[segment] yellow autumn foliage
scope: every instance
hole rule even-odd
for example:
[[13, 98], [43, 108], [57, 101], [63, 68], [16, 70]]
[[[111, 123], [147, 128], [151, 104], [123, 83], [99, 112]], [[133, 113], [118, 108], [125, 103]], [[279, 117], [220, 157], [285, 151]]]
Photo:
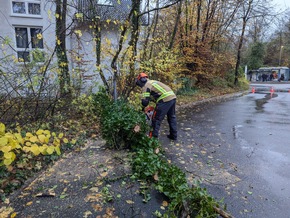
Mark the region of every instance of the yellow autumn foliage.
[[0, 152], [1, 150], [4, 154], [7, 153], [12, 149], [11, 146], [3, 146], [1, 147], [0, 148]]
[[0, 123], [0, 136], [5, 134], [5, 125], [2, 123]]
[[[69, 139], [65, 138], [63, 133], [59, 133], [58, 135], [54, 132], [52, 133], [48, 130], [39, 129], [35, 132], [27, 132], [23, 138], [22, 136], [20, 127], [16, 128], [18, 132], [12, 133], [14, 132], [6, 132], [6, 128], [4, 124], [0, 122], [0, 166], [4, 165], [8, 167], [17, 159], [17, 155], [21, 155], [24, 153], [30, 153], [35, 156], [42, 155], [51, 155], [55, 153], [60, 156], [61, 152], [60, 147], [62, 143], [69, 143]], [[71, 143], [75, 145], [76, 140], [72, 140]]]
[[49, 137], [48, 139], [45, 135], [39, 134], [38, 136], [39, 142], [44, 143], [48, 143]]
[[26, 153], [28, 153], [30, 151], [30, 147], [26, 146], [25, 146], [21, 149]]
[[26, 132], [26, 137], [30, 138], [31, 137], [33, 136], [32, 133], [28, 132], [27, 134]]
[[58, 136], [59, 140], [60, 139], [65, 135], [62, 133], [60, 133]]
[[13, 156], [15, 160], [15, 154], [14, 153], [9, 151], [9, 152], [4, 153], [4, 158], [9, 159], [13, 159]]
[[14, 135], [16, 138], [18, 142], [18, 143], [23, 144], [24, 142], [24, 140], [20, 133], [15, 133]]
[[39, 148], [37, 144], [33, 144], [30, 148], [29, 150], [36, 156], [40, 154], [40, 152]]
[[59, 155], [61, 154], [60, 148], [61, 147], [57, 146], [55, 147], [54, 148], [55, 152]]
[[54, 150], [54, 146], [49, 146], [46, 150], [47, 153], [49, 154], [53, 154]]
[[60, 142], [61, 144], [60, 139], [56, 138], [55, 138], [53, 142], [53, 145], [58, 146], [60, 146]]
[[48, 146], [45, 144], [41, 146], [39, 146], [39, 150], [42, 155], [47, 155], [47, 152], [46, 151]]
[[4, 146], [8, 143], [8, 139], [4, 137], [1, 137], [0, 140], [0, 146]]
[[48, 130], [44, 130], [43, 133], [47, 135], [50, 135], [50, 131]]
[[34, 143], [37, 142], [38, 142], [38, 140], [37, 136], [33, 136], [29, 138], [30, 142]]
[[36, 135], [39, 135], [43, 134], [44, 130], [40, 129], [36, 131]]

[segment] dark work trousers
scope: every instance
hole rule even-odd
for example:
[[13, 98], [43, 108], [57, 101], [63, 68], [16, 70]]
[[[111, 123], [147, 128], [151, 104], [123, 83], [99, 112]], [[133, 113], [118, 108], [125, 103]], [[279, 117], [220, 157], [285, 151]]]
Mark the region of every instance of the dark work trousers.
[[152, 120], [152, 125], [153, 129], [152, 136], [158, 138], [160, 126], [166, 114], [167, 116], [167, 120], [169, 125], [170, 131], [170, 135], [174, 137], [175, 138], [177, 138], [177, 127], [175, 111], [176, 99], [173, 99], [173, 100], [166, 102], [158, 102], [155, 109], [155, 115]]

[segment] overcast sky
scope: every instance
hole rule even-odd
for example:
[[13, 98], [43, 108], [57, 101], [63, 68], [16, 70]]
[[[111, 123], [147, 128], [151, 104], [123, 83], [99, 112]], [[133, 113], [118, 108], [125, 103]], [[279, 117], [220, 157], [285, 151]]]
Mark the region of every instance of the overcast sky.
[[278, 5], [276, 6], [282, 9], [286, 9], [287, 7], [290, 8], [290, 0], [272, 0], [273, 4]]

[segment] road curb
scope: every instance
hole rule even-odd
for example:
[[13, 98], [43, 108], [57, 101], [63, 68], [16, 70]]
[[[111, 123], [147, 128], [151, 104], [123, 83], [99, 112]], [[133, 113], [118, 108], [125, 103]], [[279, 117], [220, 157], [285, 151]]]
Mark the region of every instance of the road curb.
[[248, 91], [244, 91], [242, 92], [227, 94], [223, 95], [209, 98], [207, 98], [193, 102], [187, 104], [179, 105], [176, 106], [176, 110], [178, 111], [178, 110], [192, 107], [204, 104], [216, 102], [224, 101], [232, 99], [245, 95], [249, 93]]

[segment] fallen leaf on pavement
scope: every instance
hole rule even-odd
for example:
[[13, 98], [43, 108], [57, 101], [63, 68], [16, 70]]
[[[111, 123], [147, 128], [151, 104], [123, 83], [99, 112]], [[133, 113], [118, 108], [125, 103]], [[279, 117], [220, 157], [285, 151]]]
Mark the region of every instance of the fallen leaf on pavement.
[[29, 201], [31, 202], [26, 203], [26, 206], [29, 206], [33, 204], [33, 201]]
[[92, 204], [93, 209], [96, 211], [102, 211], [103, 209], [101, 205], [99, 204]]
[[99, 202], [102, 198], [102, 194], [98, 193], [99, 194], [91, 195], [87, 195], [85, 199], [86, 202]]
[[2, 216], [5, 217], [9, 217], [9, 215], [12, 211], [13, 212], [14, 209], [11, 207], [1, 207], [0, 210], [0, 214], [2, 218]]
[[105, 177], [109, 174], [106, 172], [104, 172], [100, 174], [102, 177]]
[[91, 211], [87, 211], [85, 212], [83, 217], [86, 218], [90, 216], [88, 215], [92, 215], [92, 212]]
[[98, 192], [99, 190], [99, 188], [97, 187], [93, 187], [90, 189], [89, 190], [93, 192]]

